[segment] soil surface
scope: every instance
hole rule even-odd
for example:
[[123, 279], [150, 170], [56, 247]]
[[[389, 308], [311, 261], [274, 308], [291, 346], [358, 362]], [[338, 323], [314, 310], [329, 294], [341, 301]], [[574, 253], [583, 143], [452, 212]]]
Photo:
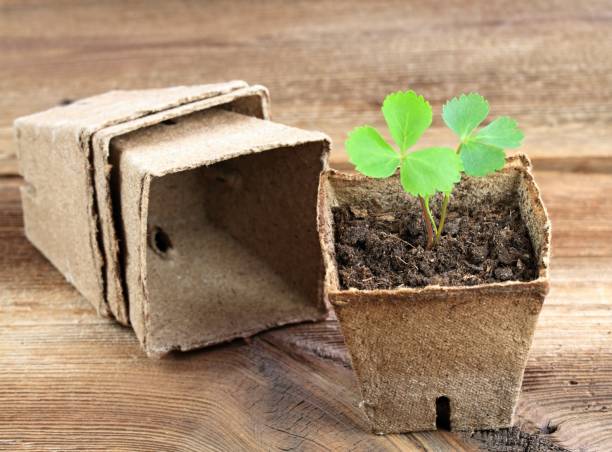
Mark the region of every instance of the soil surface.
[[[439, 245], [431, 250], [425, 250], [426, 236], [420, 209], [416, 202], [401, 206], [394, 212], [386, 212], [342, 206], [333, 208], [335, 228], [336, 254], [341, 288], [354, 288], [363, 290], [390, 289], [401, 287], [421, 287], [429, 285], [464, 286], [513, 280], [526, 281], [535, 279], [537, 275], [536, 261], [527, 229], [520, 216], [518, 201], [512, 197], [503, 203], [493, 204], [482, 203], [459, 211], [455, 199], [462, 194], [456, 192], [450, 204], [446, 225]], [[437, 198], [432, 208], [436, 219], [441, 198]]]

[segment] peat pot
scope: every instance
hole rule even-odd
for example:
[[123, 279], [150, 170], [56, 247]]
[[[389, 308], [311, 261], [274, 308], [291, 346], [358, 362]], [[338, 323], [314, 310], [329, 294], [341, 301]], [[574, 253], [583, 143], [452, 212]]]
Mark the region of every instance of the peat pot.
[[487, 177], [470, 179], [470, 195], [458, 201], [468, 204], [517, 198], [521, 217], [528, 231], [537, 267], [535, 279], [528, 281], [510, 281], [464, 286], [431, 286], [385, 290], [341, 289], [335, 253], [333, 206], [349, 206], [359, 209], [390, 209], [408, 195], [402, 192], [397, 176], [384, 180], [329, 171], [323, 177], [319, 194], [319, 230], [326, 269], [325, 279], [326, 293], [336, 312], [360, 387], [362, 398], [361, 406], [375, 433], [407, 432], [443, 428], [454, 430], [494, 429], [510, 426], [521, 385], [525, 366], [537, 320], [549, 287], [550, 223], [532, 174], [529, 160], [523, 155], [509, 158], [502, 170]]
[[26, 236], [103, 315], [111, 316], [124, 325], [131, 325], [148, 355], [159, 356], [174, 350], [189, 350], [252, 335], [274, 326], [325, 318], [327, 311], [323, 294], [323, 266], [317, 231], [317, 197], [320, 175], [326, 168], [330, 141], [324, 134], [285, 126], [269, 120], [269, 97], [266, 88], [237, 81], [225, 83], [146, 90], [114, 91], [18, 119], [14, 125], [24, 183], [22, 194]]

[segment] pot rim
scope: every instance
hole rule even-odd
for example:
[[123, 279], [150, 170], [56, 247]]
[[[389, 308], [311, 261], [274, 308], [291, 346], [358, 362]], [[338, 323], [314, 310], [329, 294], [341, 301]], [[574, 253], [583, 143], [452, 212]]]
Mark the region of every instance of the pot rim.
[[[415, 295], [423, 295], [429, 298], [443, 295], [445, 297], [472, 292], [481, 294], [493, 292], [542, 292], [546, 294], [549, 289], [549, 270], [551, 234], [551, 222], [547, 211], [542, 200], [540, 190], [533, 176], [531, 161], [525, 153], [519, 153], [507, 157], [505, 166], [499, 172], [519, 171], [524, 175], [527, 191], [536, 216], [542, 220], [538, 222], [543, 232], [544, 239], [539, 250], [538, 278], [530, 281], [509, 281], [479, 284], [471, 286], [453, 286], [431, 285], [413, 288], [409, 287], [402, 287], [391, 289], [383, 289], [365, 290], [353, 288], [345, 289], [338, 289], [329, 275], [329, 270], [337, 272], [337, 266], [334, 255], [326, 258], [333, 261], [325, 263], [329, 267], [326, 272], [325, 283], [326, 291], [333, 305], [347, 304], [347, 295], [351, 300], [368, 299], [379, 296], [384, 299], [391, 297], [397, 299], [408, 298], [413, 299]], [[323, 174], [324, 179], [332, 178], [353, 181], [369, 180], [367, 176], [330, 169]], [[319, 211], [319, 230], [322, 230], [326, 194], [320, 190]], [[320, 232], [320, 239], [324, 248], [326, 240], [324, 234]]]

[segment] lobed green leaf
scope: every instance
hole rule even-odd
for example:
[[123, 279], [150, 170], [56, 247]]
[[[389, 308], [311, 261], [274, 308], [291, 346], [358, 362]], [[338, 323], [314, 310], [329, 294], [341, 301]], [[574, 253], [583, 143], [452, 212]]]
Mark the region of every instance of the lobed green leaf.
[[502, 116], [496, 119], [480, 130], [478, 132], [472, 139], [473, 140], [483, 144], [494, 146], [505, 149], [509, 149], [518, 148], [521, 144], [524, 136], [522, 132], [518, 127], [517, 122], [511, 118]]
[[377, 130], [369, 126], [363, 126], [357, 128], [350, 132], [345, 143], [346, 149], [351, 162], [355, 165], [357, 171], [367, 176], [375, 178], [385, 178], [391, 176], [396, 170], [400, 163], [400, 156], [384, 139]]
[[457, 134], [463, 142], [470, 135], [475, 128], [479, 126], [489, 113], [489, 105], [485, 98], [476, 93], [471, 93], [467, 95], [463, 94], [450, 100], [443, 106], [442, 115], [443, 119], [447, 126]]
[[465, 173], [471, 176], [484, 176], [494, 172], [502, 168], [505, 163], [505, 154], [503, 149], [485, 144], [475, 141], [469, 141], [463, 144], [462, 143], [460, 155]]
[[402, 152], [414, 145], [424, 132], [431, 125], [432, 119], [432, 110], [430, 104], [421, 96], [412, 91], [403, 92], [399, 91], [388, 95], [383, 102], [382, 111], [392, 137]]
[[460, 157], [453, 149], [433, 147], [413, 152], [405, 156], [402, 163], [400, 171], [400, 177], [402, 185], [405, 191], [415, 196], [430, 196], [438, 192], [448, 193], [452, 191], [453, 187], [461, 178], [462, 163]]

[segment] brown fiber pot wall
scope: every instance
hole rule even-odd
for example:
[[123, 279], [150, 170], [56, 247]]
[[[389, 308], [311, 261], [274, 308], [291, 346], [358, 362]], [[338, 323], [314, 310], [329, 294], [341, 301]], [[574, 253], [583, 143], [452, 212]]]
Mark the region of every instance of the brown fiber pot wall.
[[267, 90], [260, 86], [250, 86], [241, 80], [224, 83], [142, 90], [116, 90], [16, 119], [13, 125], [20, 166], [24, 181], [21, 193], [26, 236], [102, 315], [114, 317], [121, 324], [129, 324], [128, 305], [122, 286], [118, 246], [113, 225], [113, 211], [108, 180], [110, 175], [109, 146], [111, 138], [133, 130], [222, 104], [240, 104], [244, 113], [268, 119], [269, 100]]
[[548, 270], [550, 243], [550, 223], [526, 156], [509, 157], [503, 170], [488, 177], [470, 179], [473, 196], [464, 201], [468, 203], [482, 202], [483, 197], [496, 199], [517, 195], [522, 217], [527, 226], [539, 266], [538, 278], [528, 282], [513, 281], [465, 287], [428, 286], [423, 288], [369, 291], [340, 289], [335, 258], [332, 207], [336, 205], [365, 205], [372, 202], [381, 207], [390, 206], [404, 195], [396, 176], [384, 181], [330, 171], [324, 175], [319, 194], [319, 229], [326, 269], [326, 293], [336, 312], [360, 387], [362, 398], [361, 405], [375, 433], [403, 432], [436, 429], [436, 401], [448, 400], [451, 430], [493, 429], [511, 425], [513, 413], [520, 390], [525, 365], [538, 316], [549, 287]]
[[327, 169], [330, 140], [323, 134], [274, 123], [269, 117], [269, 97], [266, 87], [235, 81], [220, 84], [133, 91], [113, 91], [15, 120], [15, 133], [23, 176], [22, 198], [26, 236], [103, 315], [112, 316], [120, 323], [132, 326], [146, 353], [156, 357], [174, 350], [185, 351], [255, 334], [268, 328], [297, 322], [321, 320], [327, 316], [323, 284], [323, 261], [317, 233], [317, 198], [321, 173]]
[[152, 356], [161, 356], [173, 350], [185, 351], [255, 334], [268, 328], [298, 322], [320, 320], [328, 315], [323, 295], [323, 266], [317, 231], [317, 196], [320, 176], [327, 166], [329, 139], [321, 133], [306, 131], [218, 108], [213, 108], [175, 119], [172, 123], [146, 127], [116, 138], [111, 143], [115, 204], [119, 210], [116, 219], [125, 265], [130, 321], [145, 351]]

